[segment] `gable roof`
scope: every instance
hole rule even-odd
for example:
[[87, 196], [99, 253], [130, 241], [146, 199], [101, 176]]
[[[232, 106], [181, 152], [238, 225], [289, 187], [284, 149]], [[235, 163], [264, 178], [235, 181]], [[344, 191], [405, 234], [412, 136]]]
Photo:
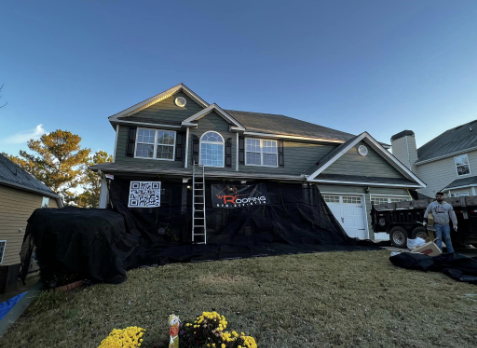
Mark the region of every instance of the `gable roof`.
[[0, 154], [0, 184], [13, 187], [19, 189], [36, 193], [50, 197], [57, 198], [61, 197], [41, 182], [25, 171], [17, 165], [4, 156]]
[[475, 120], [448, 130], [438, 136], [422, 146], [417, 150], [418, 154], [418, 159], [416, 164], [419, 164], [438, 159], [455, 155], [471, 150], [477, 149], [477, 120]]
[[416, 183], [421, 187], [426, 187], [426, 184], [421, 180], [408, 168], [403, 164], [394, 156], [390, 153], [370, 135], [366, 132], [365, 132], [345, 142], [332, 151], [322, 159], [314, 166], [308, 169], [304, 175], [307, 176], [307, 181], [317, 181], [316, 177], [320, 175], [323, 171], [329, 167], [359, 142], [364, 141], [380, 154], [396, 169], [408, 179]]
[[245, 127], [238, 122], [228, 113], [222, 109], [215, 103], [206, 108], [184, 120], [182, 123], [183, 126], [197, 126], [197, 124], [192, 122], [196, 121], [205, 116], [213, 112], [215, 112], [220, 116], [225, 119], [228, 123], [232, 125], [232, 129], [240, 131], [245, 131]]
[[110, 121], [114, 121], [121, 117], [134, 115], [136, 113], [171, 96], [181, 91], [186, 94], [192, 99], [200, 105], [205, 108], [210, 105], [184, 84], [180, 82], [180, 84], [173, 87], [152, 97], [147, 99], [124, 110], [111, 116], [108, 118]]

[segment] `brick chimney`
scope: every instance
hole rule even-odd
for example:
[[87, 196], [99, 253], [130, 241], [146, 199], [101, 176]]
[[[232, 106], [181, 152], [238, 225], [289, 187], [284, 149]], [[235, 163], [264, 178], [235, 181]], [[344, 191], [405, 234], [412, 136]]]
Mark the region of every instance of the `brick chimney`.
[[392, 152], [394, 156], [410, 169], [414, 172], [414, 164], [418, 158], [417, 154], [417, 150], [415, 138], [415, 133], [410, 130], [405, 130], [396, 134], [391, 137], [391, 142]]

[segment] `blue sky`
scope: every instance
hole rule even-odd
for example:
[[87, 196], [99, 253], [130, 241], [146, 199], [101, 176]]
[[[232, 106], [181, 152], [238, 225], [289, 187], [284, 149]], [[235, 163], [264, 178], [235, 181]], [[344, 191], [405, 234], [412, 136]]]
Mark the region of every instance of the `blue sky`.
[[26, 139], [57, 129], [69, 130], [81, 136], [83, 146], [113, 152], [114, 132], [107, 117], [183, 81], [209, 103], [217, 102], [222, 108], [283, 114], [355, 134], [367, 131], [380, 141], [389, 142], [390, 136], [404, 129], [414, 129], [419, 146], [447, 129], [477, 118], [477, 1], [382, 1], [108, 1], [47, 1], [3, 1], [0, 7], [0, 84], [5, 83], [0, 100], [9, 104], [0, 110], [0, 151], [16, 154], [20, 148], [26, 149]]

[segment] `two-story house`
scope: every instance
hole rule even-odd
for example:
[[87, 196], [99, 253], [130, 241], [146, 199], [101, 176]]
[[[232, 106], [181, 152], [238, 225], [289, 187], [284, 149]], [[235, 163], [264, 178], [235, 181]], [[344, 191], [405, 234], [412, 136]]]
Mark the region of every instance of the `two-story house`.
[[422, 194], [433, 198], [437, 192], [442, 191], [447, 197], [470, 196], [475, 196], [477, 187], [477, 119], [446, 131], [417, 149], [414, 131], [406, 130], [396, 134], [391, 138], [392, 152], [399, 160], [426, 182], [427, 187], [417, 190]]
[[[374, 238], [369, 223], [371, 203], [393, 202], [410, 199], [409, 190], [424, 188], [426, 184], [390, 153], [368, 133], [354, 135], [282, 115], [228, 110], [207, 102], [182, 83], [108, 118], [115, 132], [114, 162], [96, 165], [91, 169], [113, 175], [115, 180], [148, 180], [160, 178], [164, 190], [171, 185], [182, 185], [184, 190], [191, 188], [192, 167], [194, 163], [205, 166], [205, 180], [219, 180], [223, 182], [247, 185], [260, 181], [290, 183], [305, 187], [316, 184], [337, 219], [351, 237]], [[104, 177], [100, 205], [104, 209], [107, 204], [107, 181]], [[182, 204], [193, 204], [185, 193], [182, 197]], [[176, 195], [171, 198], [165, 193], [164, 202], [179, 199]]]

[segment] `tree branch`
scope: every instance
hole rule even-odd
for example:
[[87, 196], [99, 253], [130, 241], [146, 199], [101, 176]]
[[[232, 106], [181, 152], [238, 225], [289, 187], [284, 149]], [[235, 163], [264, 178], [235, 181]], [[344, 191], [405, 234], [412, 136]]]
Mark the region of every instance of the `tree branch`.
[[[7, 101], [5, 104], [0, 106], [0, 108], [1, 108], [5, 107], [8, 103]], [[0, 87], [0, 93], [4, 85], [2, 84]], [[0, 99], [2, 97], [0, 94]]]

